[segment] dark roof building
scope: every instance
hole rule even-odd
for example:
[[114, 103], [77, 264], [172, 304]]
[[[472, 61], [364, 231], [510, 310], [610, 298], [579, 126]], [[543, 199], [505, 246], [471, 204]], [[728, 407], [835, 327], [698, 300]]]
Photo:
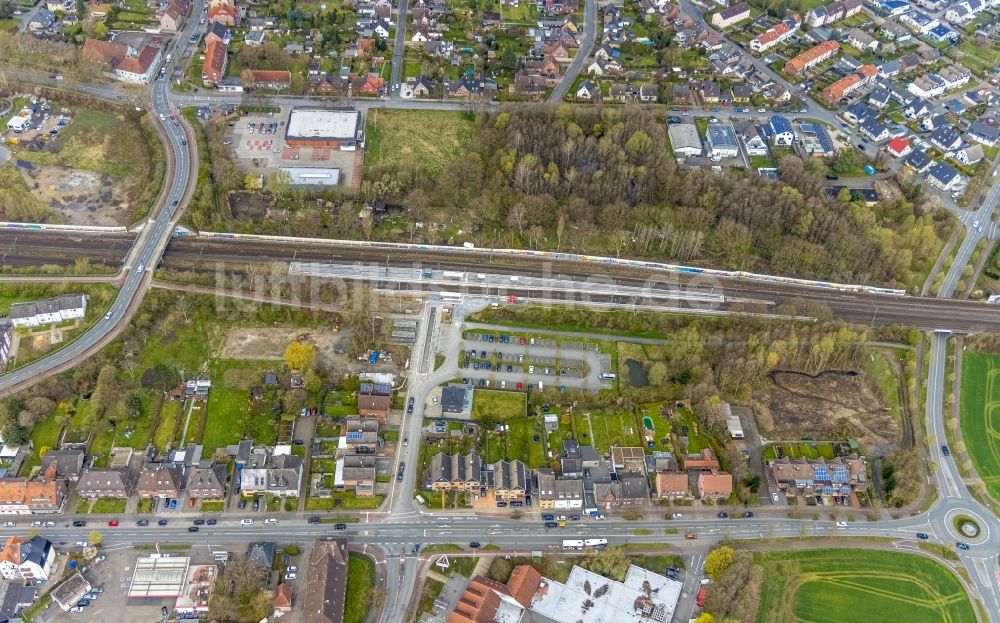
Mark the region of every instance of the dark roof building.
[[347, 538], [337, 538], [330, 540], [317, 540], [312, 549], [309, 560], [307, 585], [304, 598], [303, 623], [339, 623], [343, 622], [347, 583], [348, 557]]
[[443, 387], [441, 399], [441, 408], [443, 413], [461, 413], [465, 412], [466, 408], [468, 388], [464, 385], [456, 384]]

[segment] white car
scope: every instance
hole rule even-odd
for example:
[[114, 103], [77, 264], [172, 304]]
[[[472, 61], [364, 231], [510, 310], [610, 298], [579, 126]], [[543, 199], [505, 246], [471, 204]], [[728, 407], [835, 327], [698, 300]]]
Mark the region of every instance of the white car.
[[848, 526], [848, 523], [845, 521], [837, 521], [836, 524], [837, 527], [844, 528]]
[[43, 523], [40, 521], [35, 521], [31, 523], [32, 527], [42, 527]]
[[139, 273], [144, 272], [144, 264], [140, 263], [137, 270], [138, 270]]
[[279, 523], [279, 520], [276, 518], [267, 518], [264, 523], [267, 525], [274, 525]]
[[292, 581], [296, 579], [297, 575], [294, 573], [289, 573], [284, 576], [285, 581]]
[[244, 526], [248, 526], [253, 525], [253, 519], [247, 518], [245, 518], [241, 520], [241, 525]]
[[683, 515], [680, 513], [673, 513], [672, 515], [672, 519], [683, 519]]
[[8, 528], [15, 527], [16, 523], [13, 521], [6, 521], [3, 525], [3, 527]]
[[297, 567], [295, 566], [288, 566], [286, 570], [289, 573], [296, 573], [297, 571]]

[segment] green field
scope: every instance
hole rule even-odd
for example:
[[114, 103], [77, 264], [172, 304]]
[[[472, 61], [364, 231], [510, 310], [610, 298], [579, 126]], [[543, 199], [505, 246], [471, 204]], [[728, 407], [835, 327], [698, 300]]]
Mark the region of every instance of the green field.
[[909, 623], [970, 623], [977, 620], [964, 588], [953, 574], [933, 561], [917, 555], [877, 550], [819, 549], [788, 552], [767, 552], [756, 555], [755, 560], [764, 567], [764, 579], [756, 619], [757, 623], [783, 623], [804, 622], [869, 623], [873, 621], [897, 621]]
[[461, 112], [414, 110], [371, 110], [368, 115], [366, 126], [366, 141], [364, 163], [366, 168], [378, 165], [401, 166], [413, 166], [416, 162], [430, 177], [436, 177], [451, 159], [460, 154], [471, 139], [474, 125], [472, 117]]
[[966, 447], [978, 474], [993, 497], [1000, 500], [1000, 356], [966, 351], [962, 358], [960, 416], [961, 428]]
[[375, 578], [373, 561], [368, 557], [360, 554], [350, 553], [348, 563], [348, 573], [347, 590], [343, 622], [348, 623], [362, 623], [366, 618], [371, 605], [372, 589]]
[[513, 418], [523, 418], [526, 414], [526, 394], [519, 392], [497, 391], [493, 390], [475, 389], [473, 398], [472, 413], [473, 418], [477, 418], [483, 415], [490, 415], [500, 420], [507, 420]]

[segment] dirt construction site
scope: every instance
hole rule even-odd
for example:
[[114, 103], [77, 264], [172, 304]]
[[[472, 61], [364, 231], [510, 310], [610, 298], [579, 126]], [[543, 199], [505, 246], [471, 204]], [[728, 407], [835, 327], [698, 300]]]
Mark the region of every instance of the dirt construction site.
[[116, 186], [104, 176], [89, 171], [59, 166], [40, 166], [18, 161], [18, 169], [32, 193], [43, 203], [64, 215], [68, 224], [107, 226], [113, 226], [118, 224], [116, 216], [128, 210], [128, 201], [114, 201], [114, 196], [122, 196], [115, 193]]
[[791, 372], [774, 372], [771, 376], [771, 383], [756, 394], [752, 403], [762, 436], [772, 439], [793, 440], [809, 437], [816, 439], [840, 439], [851, 436], [865, 446], [897, 444], [901, 441], [901, 425], [872, 384], [863, 374], [828, 371], [815, 376]]

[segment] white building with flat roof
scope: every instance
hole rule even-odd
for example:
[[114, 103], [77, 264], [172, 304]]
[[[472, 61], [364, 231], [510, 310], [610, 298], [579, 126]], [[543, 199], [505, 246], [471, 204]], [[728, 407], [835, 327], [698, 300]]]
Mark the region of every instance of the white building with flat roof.
[[312, 167], [282, 167], [281, 170], [287, 173], [289, 177], [289, 185], [299, 187], [335, 187], [339, 185], [340, 177], [340, 170], [336, 168]]
[[131, 582], [128, 591], [128, 598], [175, 598], [182, 595], [190, 561], [190, 557], [178, 557], [154, 554], [147, 557], [141, 557], [137, 560]]
[[565, 584], [543, 577], [541, 587], [534, 594], [529, 607], [532, 612], [558, 623], [647, 623], [653, 621], [672, 621], [683, 584], [637, 566], [631, 565], [623, 582], [615, 581], [577, 566], [573, 567]]
[[285, 135], [286, 143], [294, 147], [326, 147], [344, 150], [355, 150], [362, 133], [362, 119], [360, 111], [347, 109], [323, 109], [293, 108], [289, 114]]
[[668, 126], [668, 135], [675, 155], [686, 157], [699, 156], [702, 154], [702, 144], [696, 126], [692, 124], [681, 123]]
[[739, 154], [739, 148], [735, 132], [731, 125], [717, 123], [708, 125], [707, 132], [708, 154], [713, 158], [736, 158]]

